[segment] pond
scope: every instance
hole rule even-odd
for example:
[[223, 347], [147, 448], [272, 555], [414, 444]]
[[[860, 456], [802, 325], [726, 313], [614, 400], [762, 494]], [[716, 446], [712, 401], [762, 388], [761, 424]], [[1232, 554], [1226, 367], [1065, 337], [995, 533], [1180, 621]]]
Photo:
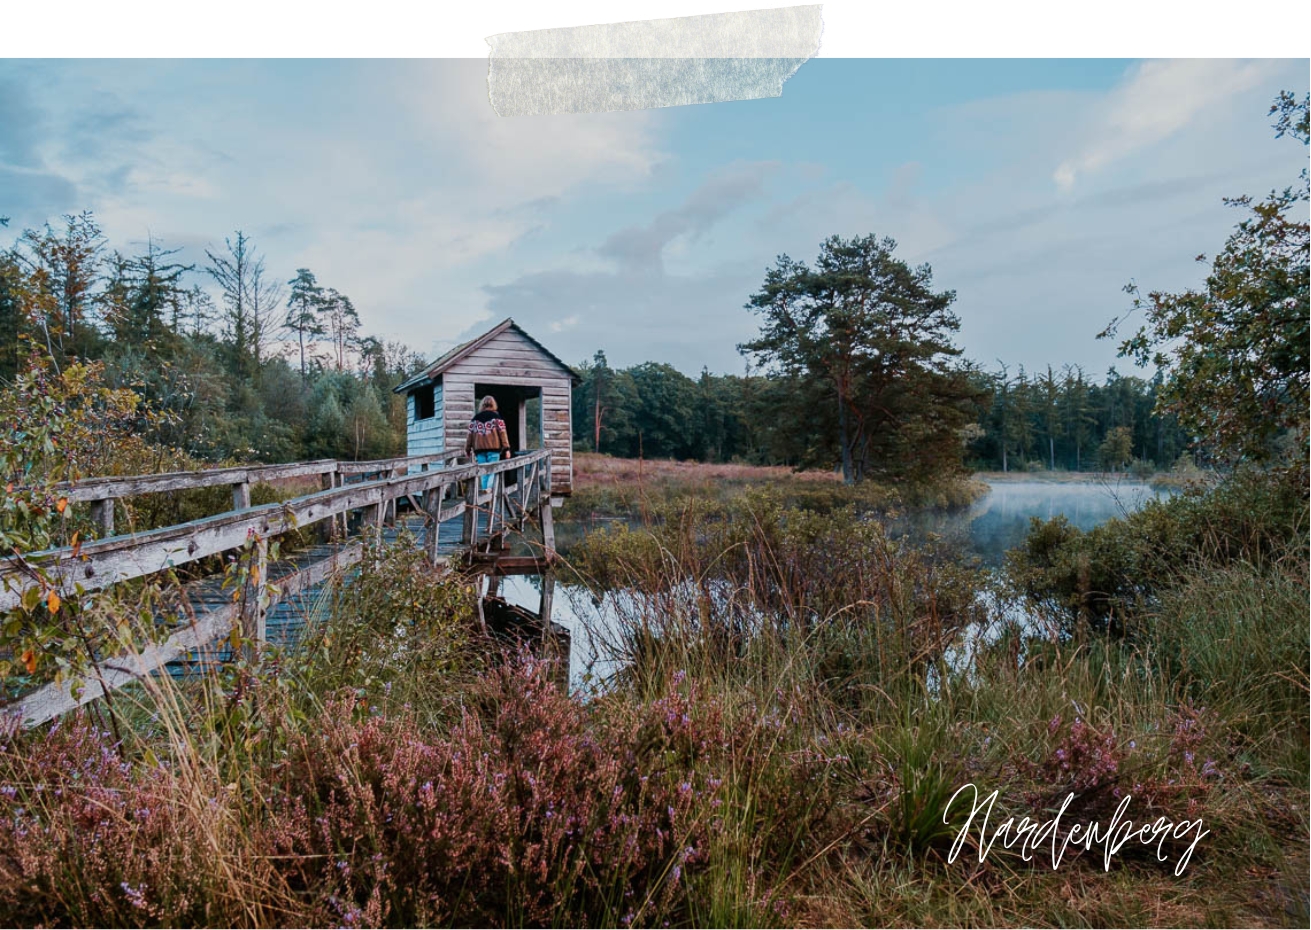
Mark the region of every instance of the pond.
[[1060, 480], [991, 476], [985, 480], [990, 490], [966, 510], [952, 512], [917, 513], [893, 522], [892, 530], [920, 538], [929, 533], [954, 539], [988, 566], [1000, 566], [1006, 551], [1022, 544], [1034, 517], [1049, 520], [1060, 515], [1085, 532], [1114, 517], [1118, 517], [1139, 509], [1149, 501], [1170, 496], [1173, 490], [1155, 488], [1143, 481], [1112, 477], [1094, 477]]
[[[890, 521], [889, 531], [918, 541], [932, 537], [945, 538], [959, 545], [962, 552], [976, 556], [985, 567], [1000, 567], [1006, 551], [1022, 543], [1034, 516], [1046, 520], [1062, 515], [1080, 529], [1089, 530], [1107, 520], [1137, 510], [1151, 500], [1167, 497], [1174, 492], [1155, 488], [1141, 481], [1110, 477], [1091, 477], [1060, 480], [988, 475], [989, 491], [968, 508], [953, 512], [914, 513]], [[573, 646], [570, 657], [570, 687], [585, 689], [590, 681], [604, 680], [616, 670], [616, 662], [608, 657], [603, 641], [605, 633], [594, 628], [629, 593], [609, 592], [598, 602], [586, 588], [557, 584], [553, 620], [570, 630]], [[511, 576], [504, 579], [500, 593], [510, 602], [534, 611], [539, 605], [540, 579], [530, 576]]]

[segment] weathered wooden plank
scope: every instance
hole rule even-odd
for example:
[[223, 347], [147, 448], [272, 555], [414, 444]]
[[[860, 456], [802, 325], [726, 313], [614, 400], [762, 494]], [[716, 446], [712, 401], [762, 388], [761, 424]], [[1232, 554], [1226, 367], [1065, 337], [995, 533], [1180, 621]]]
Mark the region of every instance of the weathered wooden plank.
[[433, 453], [423, 455], [398, 457], [386, 459], [356, 462], [338, 462], [338, 470], [339, 474], [355, 475], [373, 473], [391, 472], [401, 468], [426, 465], [441, 465], [450, 457], [447, 453]]
[[493, 342], [480, 349], [476, 355], [464, 358], [453, 364], [443, 373], [461, 372], [470, 366], [476, 366], [479, 361], [488, 359], [497, 360], [511, 359], [522, 360], [549, 367], [558, 374], [562, 374], [559, 366], [536, 349], [522, 345], [504, 344]]
[[[560, 380], [558, 376], [553, 375], [549, 376], [545, 375], [536, 376], [531, 373], [517, 369], [513, 370], [497, 368], [480, 371], [476, 381], [470, 379], [469, 383], [531, 387], [542, 387]], [[452, 406], [456, 403], [453, 398]]]
[[332, 460], [267, 466], [252, 466], [120, 477], [98, 477], [56, 486], [71, 502], [86, 502], [109, 498], [114, 499], [142, 494], [278, 480], [295, 477], [319, 475], [333, 469], [336, 463]]
[[541, 574], [549, 569], [553, 563], [548, 559], [532, 556], [510, 556], [497, 553], [480, 553], [473, 556], [472, 561], [474, 565], [496, 576], [521, 575], [534, 575]]
[[525, 379], [530, 382], [528, 386], [537, 386], [566, 380], [558, 368], [523, 359], [486, 359], [476, 363], [468, 362], [461, 363], [461, 367], [452, 370], [450, 374], [482, 384], [495, 384], [508, 383], [507, 379]]
[[230, 485], [251, 484], [327, 474], [342, 468], [353, 474], [396, 467], [400, 464], [417, 464], [440, 456], [418, 456], [387, 459], [373, 462], [338, 462], [334, 460], [319, 460], [314, 462], [245, 466], [166, 473], [149, 475], [97, 477], [57, 485], [55, 490], [73, 502], [91, 502], [147, 494]]

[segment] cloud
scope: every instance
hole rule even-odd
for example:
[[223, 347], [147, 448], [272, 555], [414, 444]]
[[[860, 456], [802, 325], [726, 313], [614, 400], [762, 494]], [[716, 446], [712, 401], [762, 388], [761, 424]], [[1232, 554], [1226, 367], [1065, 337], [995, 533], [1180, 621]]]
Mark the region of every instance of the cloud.
[[[522, 275], [505, 284], [484, 287], [493, 320], [511, 316], [530, 333], [551, 333], [550, 349], [569, 362], [590, 357], [597, 348], [605, 348], [613, 365], [626, 366], [649, 360], [667, 361], [685, 372], [697, 372], [705, 365], [716, 371], [740, 371], [743, 363], [734, 346], [755, 334], [755, 321], [743, 307], [747, 295], [761, 283], [757, 267], [725, 264], [703, 274], [649, 274], [629, 268], [612, 271], [577, 272], [568, 269]], [[485, 328], [485, 322], [471, 327], [468, 334]]]
[[1084, 134], [1076, 152], [1062, 160], [1052, 175], [1060, 190], [1071, 190], [1080, 177], [1100, 170], [1168, 138], [1267, 79], [1273, 69], [1273, 62], [1218, 59], [1186, 59], [1144, 62], [1132, 68], [1124, 81], [1089, 113]]
[[14, 80], [0, 80], [0, 164], [7, 164], [14, 167], [39, 168], [43, 164], [37, 152], [37, 142], [41, 133], [41, 115], [33, 103], [26, 86]]
[[35, 215], [45, 216], [77, 210], [78, 187], [62, 176], [49, 172], [8, 167], [0, 164], [0, 215], [14, 217], [13, 226], [21, 228], [26, 218]]
[[918, 190], [923, 168], [917, 162], [906, 162], [896, 167], [889, 182], [881, 192], [873, 195], [851, 182], [841, 181], [806, 190], [769, 211], [758, 221], [756, 233], [762, 245], [771, 244], [763, 253], [769, 257], [784, 252], [797, 259], [809, 261], [817, 254], [821, 241], [833, 235], [849, 238], [873, 234], [892, 237], [898, 244], [898, 257], [914, 262], [956, 240], [961, 233], [958, 219]]
[[708, 366], [716, 370], [739, 370], [743, 364], [734, 347], [751, 336], [755, 326], [742, 304], [760, 281], [760, 265], [754, 261], [732, 260], [717, 262], [706, 270], [675, 274], [667, 271], [661, 255], [674, 240], [699, 238], [765, 194], [764, 182], [780, 169], [774, 162], [736, 163], [713, 173], [674, 209], [659, 212], [650, 222], [626, 227], [608, 235], [594, 251], [615, 264], [609, 269], [557, 269], [521, 275], [507, 283], [484, 286], [491, 319], [512, 316], [527, 329], [553, 333], [553, 348], [565, 358], [586, 358], [598, 347], [606, 348], [614, 364], [625, 365], [658, 358], [691, 373]]
[[626, 268], [647, 272], [663, 270], [662, 256], [665, 248], [677, 238], [684, 237], [694, 241], [726, 216], [745, 204], [764, 196], [764, 180], [779, 169], [776, 162], [759, 162], [733, 165], [713, 175], [690, 195], [678, 208], [660, 213], [649, 224], [628, 227], [612, 234], [596, 249], [600, 255], [614, 260]]
[[655, 142], [660, 116], [652, 111], [531, 117], [499, 118], [488, 103], [485, 60], [439, 60], [403, 65], [385, 88], [406, 113], [418, 146], [454, 159], [442, 169], [473, 181], [485, 209], [561, 196], [581, 184], [627, 184], [644, 181], [668, 156]]

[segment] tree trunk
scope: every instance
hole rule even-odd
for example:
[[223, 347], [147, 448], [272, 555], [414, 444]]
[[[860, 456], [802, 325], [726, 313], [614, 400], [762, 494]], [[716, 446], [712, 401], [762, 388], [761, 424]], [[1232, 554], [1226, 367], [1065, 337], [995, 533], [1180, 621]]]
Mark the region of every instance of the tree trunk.
[[844, 393], [840, 387], [838, 392], [839, 412], [839, 423], [843, 478], [845, 484], [854, 484], [851, 450], [848, 433], [848, 413]]

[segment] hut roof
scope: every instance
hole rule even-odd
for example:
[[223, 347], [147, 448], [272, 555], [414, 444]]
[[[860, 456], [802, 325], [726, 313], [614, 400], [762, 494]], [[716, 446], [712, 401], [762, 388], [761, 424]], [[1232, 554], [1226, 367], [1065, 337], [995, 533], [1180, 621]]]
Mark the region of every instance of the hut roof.
[[418, 373], [405, 381], [394, 389], [394, 393], [403, 393], [413, 388], [434, 380], [451, 366], [475, 352], [498, 335], [512, 329], [527, 340], [558, 366], [575, 384], [580, 383], [581, 379], [572, 368], [547, 349], [509, 317], [485, 333], [463, 343], [448, 351]]

